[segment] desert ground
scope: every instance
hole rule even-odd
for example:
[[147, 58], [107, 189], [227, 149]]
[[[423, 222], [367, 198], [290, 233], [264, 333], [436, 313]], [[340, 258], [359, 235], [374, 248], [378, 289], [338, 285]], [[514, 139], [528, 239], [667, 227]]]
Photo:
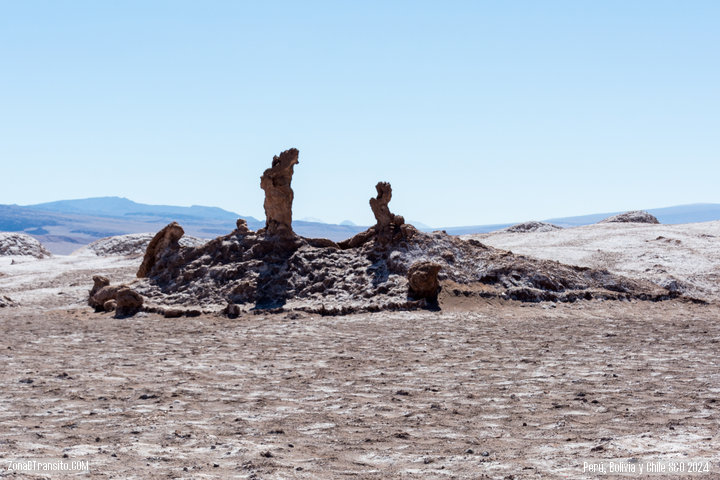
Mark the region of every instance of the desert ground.
[[[14, 302], [0, 311], [2, 377], [0, 399], [0, 478], [75, 478], [66, 474], [11, 472], [6, 464], [24, 458], [86, 460], [90, 466], [76, 478], [383, 479], [388, 478], [526, 479], [614, 477], [584, 470], [584, 462], [666, 460], [709, 461], [709, 472], [671, 474], [667, 478], [720, 478], [720, 355], [720, 312], [716, 300], [717, 250], [710, 241], [720, 234], [715, 223], [693, 229], [658, 225], [584, 227], [567, 231], [483, 235], [481, 241], [517, 252], [579, 264], [593, 260], [618, 273], [644, 275], [653, 281], [678, 280], [693, 297], [702, 297], [707, 303], [678, 299], [660, 302], [591, 300], [568, 303], [532, 303], [441, 294], [440, 309], [323, 316], [294, 312], [246, 314], [234, 319], [214, 314], [170, 319], [144, 312], [122, 320], [86, 307], [92, 274], [104, 274], [116, 282], [131, 281], [140, 262], [139, 256], [96, 256], [91, 252], [43, 258], [0, 257], [0, 293]], [[630, 474], [630, 478], [658, 478], [653, 475]]]
[[604, 269], [634, 278], [644, 278], [665, 287], [675, 281], [675, 287], [687, 294], [708, 300], [720, 300], [720, 221], [671, 225], [628, 223], [604, 223], [545, 232], [511, 233], [500, 231], [488, 234], [467, 235], [462, 238], [474, 238], [488, 245], [539, 258], [580, 266]]

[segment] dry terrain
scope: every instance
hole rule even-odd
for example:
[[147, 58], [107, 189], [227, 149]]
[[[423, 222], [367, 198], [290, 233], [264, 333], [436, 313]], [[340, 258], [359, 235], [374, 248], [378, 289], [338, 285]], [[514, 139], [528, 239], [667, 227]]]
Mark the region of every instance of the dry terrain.
[[512, 233], [501, 231], [495, 233], [463, 236], [476, 239], [488, 245], [539, 258], [559, 261], [566, 264], [605, 269], [618, 274], [650, 280], [665, 287], [674, 281], [687, 294], [706, 299], [720, 300], [720, 220], [711, 222], [671, 225], [621, 223], [608, 223], [533, 233]]
[[[144, 313], [123, 320], [84, 307], [92, 273], [103, 273], [117, 282], [132, 279], [140, 258], [79, 256], [41, 259], [0, 258], [0, 293], [13, 299], [16, 306], [0, 308], [0, 386], [0, 478], [74, 478], [56, 474], [13, 474], [5, 465], [22, 458], [88, 460], [89, 472], [77, 478], [237, 478], [241, 479], [528, 478], [599, 478], [599, 474], [583, 472], [583, 462], [594, 460], [711, 460], [710, 471], [698, 478], [718, 478], [720, 445], [720, 310], [714, 302], [705, 305], [688, 302], [590, 301], [533, 304], [510, 301], [441, 295], [441, 310], [326, 316], [291, 313], [244, 315], [235, 319], [218, 316], [170, 319]], [[679, 265], [672, 273], [683, 282], [682, 269]], [[663, 255], [671, 255], [674, 245], [666, 244]], [[557, 232], [535, 233], [537, 239]]]

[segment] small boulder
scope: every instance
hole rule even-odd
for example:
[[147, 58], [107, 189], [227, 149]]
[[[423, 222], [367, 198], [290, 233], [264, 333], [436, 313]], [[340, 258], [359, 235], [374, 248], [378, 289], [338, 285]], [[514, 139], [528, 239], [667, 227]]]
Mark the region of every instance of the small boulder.
[[96, 275], [92, 277], [94, 284], [89, 293], [91, 298], [102, 288], [110, 285], [110, 282], [108, 278], [100, 275]]
[[412, 298], [419, 299], [425, 299], [431, 304], [436, 304], [438, 295], [440, 288], [438, 277], [438, 273], [442, 267], [439, 264], [425, 261], [413, 264], [408, 271], [409, 294]]
[[103, 276], [97, 275], [93, 277], [94, 284], [89, 293], [89, 297], [88, 304], [97, 311], [113, 311], [106, 309], [106, 304], [109, 308], [111, 306], [110, 301], [114, 301], [121, 286], [111, 286], [109, 279]]
[[117, 292], [116, 297], [116, 307], [115, 309], [117, 317], [122, 317], [131, 316], [137, 313], [142, 308], [143, 302], [143, 297], [138, 293], [126, 286], [121, 286]]
[[242, 311], [239, 305], [232, 303], [228, 303], [225, 309], [225, 313], [228, 317], [233, 318], [237, 318], [242, 312]]
[[89, 293], [88, 305], [92, 307], [99, 312], [106, 311], [104, 312], [116, 311], [116, 317], [122, 317], [134, 315], [142, 308], [143, 302], [143, 297], [126, 285], [110, 285], [110, 280], [106, 277], [97, 275], [93, 277], [94, 284]]
[[236, 222], [236, 231], [241, 234], [245, 235], [251, 232], [249, 228], [245, 219], [239, 218]]

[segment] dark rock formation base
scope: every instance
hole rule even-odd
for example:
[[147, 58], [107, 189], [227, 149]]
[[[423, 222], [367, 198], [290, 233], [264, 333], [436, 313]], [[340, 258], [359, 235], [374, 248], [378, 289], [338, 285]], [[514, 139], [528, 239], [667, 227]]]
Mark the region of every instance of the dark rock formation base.
[[649, 282], [629, 279], [603, 271], [565, 265], [555, 262], [535, 259], [492, 248], [473, 240], [467, 241], [439, 232], [428, 234], [415, 231], [411, 237], [388, 243], [373, 236], [359, 247], [344, 249], [334, 245], [316, 246], [318, 241], [295, 237], [279, 241], [254, 232], [236, 231], [213, 240], [201, 247], [183, 247], [165, 250], [149, 273], [135, 288], [160, 309], [178, 306], [239, 315], [242, 311], [288, 309], [325, 314], [343, 314], [356, 312], [421, 308], [432, 304], [434, 296], [425, 289], [415, 292], [407, 279], [412, 266], [421, 262], [430, 262], [439, 269], [436, 277], [439, 282], [451, 282], [459, 295], [463, 295], [461, 286], [481, 285], [485, 296], [534, 302], [543, 301], [575, 301], [582, 298], [662, 300], [679, 296]]

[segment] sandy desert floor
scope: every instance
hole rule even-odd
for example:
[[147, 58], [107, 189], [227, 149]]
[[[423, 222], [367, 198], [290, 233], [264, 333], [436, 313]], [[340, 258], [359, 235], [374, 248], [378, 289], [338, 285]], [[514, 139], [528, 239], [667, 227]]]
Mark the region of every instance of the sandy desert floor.
[[[123, 320], [83, 307], [93, 273], [105, 273], [116, 281], [130, 279], [139, 259], [60, 257], [0, 265], [0, 290], [20, 305], [0, 309], [0, 474], [0, 478], [152, 478], [327, 479], [444, 478], [471, 479], [598, 478], [603, 475], [583, 471], [584, 462], [604, 460], [710, 460], [710, 473], [673, 475], [667, 478], [720, 478], [720, 308], [715, 304], [583, 301], [571, 304], [535, 304], [443, 296], [441, 311], [390, 312], [332, 317], [287, 313], [229, 318], [214, 316], [173, 319], [143, 313]], [[89, 472], [76, 477], [9, 472], [8, 462], [27, 459], [88, 460]]]

